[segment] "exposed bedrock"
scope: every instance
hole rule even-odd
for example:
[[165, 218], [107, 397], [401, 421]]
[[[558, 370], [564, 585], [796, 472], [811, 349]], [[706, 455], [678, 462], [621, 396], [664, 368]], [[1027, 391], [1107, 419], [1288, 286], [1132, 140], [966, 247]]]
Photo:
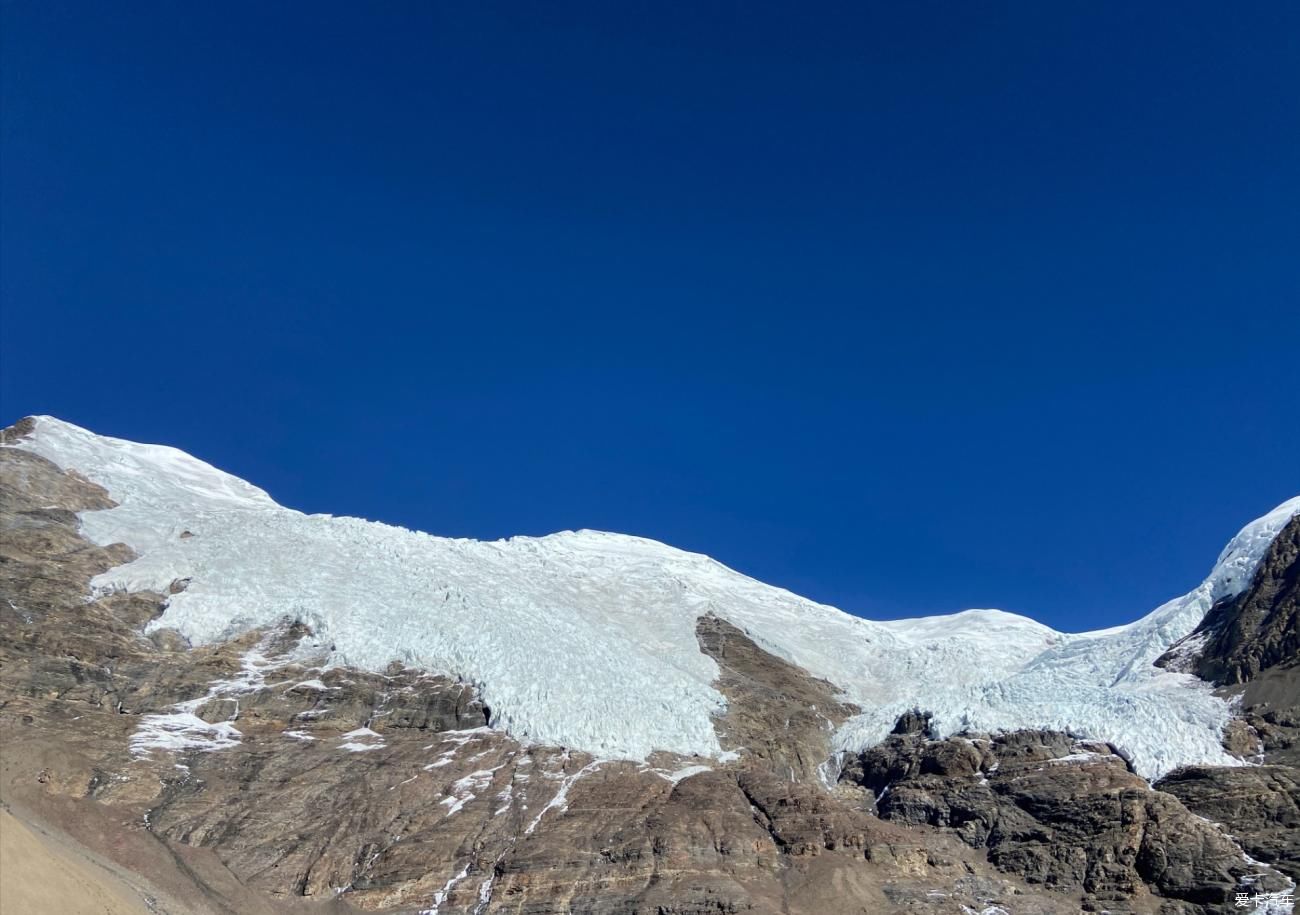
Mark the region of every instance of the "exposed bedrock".
[[800, 668], [763, 650], [741, 630], [719, 617], [707, 615], [697, 619], [696, 634], [702, 651], [716, 661], [720, 672], [714, 686], [727, 698], [727, 711], [714, 723], [723, 749], [744, 754], [751, 763], [773, 774], [795, 780], [814, 780], [830, 755], [830, 739], [836, 728], [859, 709], [843, 700], [840, 690], [825, 680], [814, 678]]
[[1249, 682], [1270, 668], [1294, 666], [1300, 658], [1300, 516], [1296, 515], [1277, 535], [1259, 566], [1249, 588], [1233, 599], [1219, 602], [1207, 614], [1190, 638], [1203, 641], [1194, 669], [1202, 679], [1225, 686]]
[[1158, 783], [1159, 789], [1177, 797], [1190, 809], [1210, 820], [1224, 825], [1246, 852], [1254, 858], [1273, 865], [1295, 879], [1300, 878], [1300, 778], [1293, 767], [1265, 765], [1257, 767], [1224, 768], [1190, 767], [1175, 771]]
[[1220, 695], [1237, 703], [1239, 722], [1225, 734], [1225, 746], [1242, 757], [1262, 755], [1272, 763], [1300, 764], [1300, 670], [1300, 515], [1296, 516], [1281, 530], [1262, 559], [1249, 587], [1236, 597], [1217, 602], [1192, 634], [1175, 645], [1155, 663], [1187, 670], [1221, 687]]
[[1179, 665], [1220, 686], [1219, 694], [1237, 704], [1237, 716], [1225, 733], [1225, 748], [1254, 765], [1239, 767], [1188, 766], [1170, 773], [1157, 787], [1177, 796], [1193, 812], [1223, 826], [1253, 858], [1272, 864], [1295, 880], [1300, 880], [1300, 748], [1300, 519], [1297, 515], [1282, 529], [1264, 556], [1249, 587], [1237, 597], [1216, 603], [1195, 631], [1156, 663]]
[[1108, 909], [1149, 893], [1191, 904], [1212, 906], [1230, 904], [1241, 879], [1253, 873], [1237, 846], [1218, 829], [1190, 812], [1173, 795], [1151, 790], [1109, 746], [1047, 731], [1026, 731], [997, 735], [973, 735], [933, 741], [915, 726], [848, 760], [841, 778], [873, 791], [878, 815], [886, 821], [938, 827], [987, 853], [990, 862], [1035, 884], [1083, 891], [1087, 908]]

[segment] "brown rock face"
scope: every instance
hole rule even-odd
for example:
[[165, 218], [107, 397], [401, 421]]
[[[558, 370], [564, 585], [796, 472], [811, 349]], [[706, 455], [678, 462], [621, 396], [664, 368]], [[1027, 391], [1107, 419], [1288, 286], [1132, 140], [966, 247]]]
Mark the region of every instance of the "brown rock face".
[[1273, 865], [1294, 879], [1300, 876], [1300, 792], [1300, 774], [1292, 767], [1267, 765], [1256, 767], [1190, 767], [1178, 770], [1161, 780], [1158, 788], [1179, 798], [1188, 808], [1217, 823], [1230, 824], [1231, 833], [1252, 857]]
[[1195, 664], [1195, 671], [1202, 679], [1221, 685], [1242, 684], [1257, 678], [1263, 671], [1276, 667], [1293, 667], [1300, 661], [1300, 515], [1296, 515], [1278, 534], [1260, 565], [1249, 589], [1233, 599], [1222, 601], [1213, 607], [1190, 638], [1205, 640]]
[[[732, 762], [661, 755], [644, 762], [600, 760], [562, 747], [525, 744], [490, 726], [490, 713], [469, 684], [396, 665], [382, 674], [329, 665], [311, 630], [294, 620], [220, 644], [192, 648], [175, 632], [142, 633], [169, 599], [163, 594], [89, 594], [92, 576], [132, 557], [124, 545], [98, 547], [79, 536], [77, 514], [112, 506], [105, 491], [28, 453], [0, 446], [0, 792], [11, 815], [124, 878], [113, 887], [139, 896], [147, 911], [169, 913], [436, 912], [440, 915], [666, 915], [985, 912], [1076, 913], [1083, 905], [1135, 912], [1215, 912], [1245, 864], [1230, 841], [1168, 794], [1151, 791], [1107, 749], [1040, 732], [940, 741], [929, 739], [924, 714], [912, 715], [885, 744], [847, 760], [837, 781], [829, 737], [856, 710], [829, 684], [766, 651], [738, 627], [707, 616], [696, 625], [700, 649], [715, 660], [726, 709], [715, 722], [721, 744], [738, 755]], [[1259, 823], [1261, 857], [1268, 823], [1290, 824], [1285, 780], [1266, 784], [1280, 800]], [[1192, 801], [1216, 793], [1186, 788]]]
[[[1223, 826], [1252, 857], [1275, 866], [1294, 880], [1300, 880], [1300, 736], [1300, 519], [1297, 515], [1283, 528], [1262, 560], [1249, 588], [1237, 597], [1217, 604], [1183, 645], [1203, 643], [1190, 659], [1193, 672], [1222, 687], [1220, 694], [1239, 703], [1239, 716], [1225, 731], [1224, 747], [1245, 760], [1269, 765], [1231, 768], [1192, 766], [1172, 773], [1159, 783], [1160, 789], [1175, 795], [1192, 811]], [[1157, 663], [1166, 663], [1187, 653], [1176, 647]]]
[[806, 672], [760, 649], [746, 634], [728, 622], [710, 615], [698, 619], [695, 631], [702, 651], [717, 662], [720, 674], [714, 686], [728, 699], [728, 710], [715, 725], [724, 750], [742, 751], [770, 772], [796, 781], [817, 778], [818, 770], [830, 757], [829, 739], [836, 728], [859, 709], [841, 700], [839, 690], [827, 681], [810, 677]]
[[1251, 873], [1238, 848], [1214, 827], [1188, 812], [1173, 796], [1150, 790], [1107, 745], [1078, 741], [1060, 733], [1038, 731], [932, 740], [911, 726], [847, 762], [841, 777], [874, 791], [879, 816], [889, 821], [941, 827], [973, 847], [987, 849], [990, 862], [1037, 885], [1082, 890], [1086, 909], [1108, 909], [1151, 893], [1192, 904], [1216, 906], [1230, 904], [1241, 879]]

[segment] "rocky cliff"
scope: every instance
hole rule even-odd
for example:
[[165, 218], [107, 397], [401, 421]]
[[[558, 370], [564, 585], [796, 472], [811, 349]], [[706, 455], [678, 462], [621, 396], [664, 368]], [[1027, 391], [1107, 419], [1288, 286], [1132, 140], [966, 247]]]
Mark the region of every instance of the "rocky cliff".
[[1278, 532], [1248, 588], [1237, 596], [1217, 602], [1194, 632], [1156, 662], [1190, 669], [1204, 679], [1220, 686], [1219, 694], [1234, 703], [1237, 717], [1225, 734], [1225, 743], [1252, 766], [1236, 768], [1189, 766], [1175, 770], [1159, 782], [1160, 789], [1176, 795], [1191, 810], [1213, 822], [1226, 824], [1248, 853], [1300, 881], [1300, 745], [1300, 515]]

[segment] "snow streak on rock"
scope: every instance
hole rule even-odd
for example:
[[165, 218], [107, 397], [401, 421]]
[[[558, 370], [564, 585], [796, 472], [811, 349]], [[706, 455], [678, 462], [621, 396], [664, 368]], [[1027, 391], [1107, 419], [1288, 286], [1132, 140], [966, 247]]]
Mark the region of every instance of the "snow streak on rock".
[[[239, 696], [259, 691], [266, 687], [266, 674], [292, 662], [287, 657], [273, 662], [263, 652], [265, 646], [260, 644], [241, 656], [241, 670], [234, 678], [213, 681], [204, 696], [175, 704], [167, 712], [143, 715], [131, 742], [132, 752], [138, 756], [157, 750], [172, 752], [223, 750], [236, 746], [243, 736], [233, 723], [239, 718]], [[225, 721], [208, 722], [197, 714], [203, 707], [217, 700], [228, 700], [231, 708]]]

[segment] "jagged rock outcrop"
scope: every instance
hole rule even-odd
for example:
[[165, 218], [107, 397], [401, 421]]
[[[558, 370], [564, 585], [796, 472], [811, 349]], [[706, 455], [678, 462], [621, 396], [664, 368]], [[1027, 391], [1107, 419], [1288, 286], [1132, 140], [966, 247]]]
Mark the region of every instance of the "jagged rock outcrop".
[[1043, 886], [1082, 890], [1085, 910], [1115, 909], [1149, 893], [1195, 905], [1229, 905], [1241, 879], [1252, 872], [1231, 840], [1190, 812], [1172, 796], [1151, 790], [1109, 746], [1047, 731], [1025, 731], [996, 735], [973, 735], [936, 740], [926, 736], [927, 720], [914, 714], [883, 743], [847, 760], [841, 778], [873, 791], [878, 816], [889, 821], [941, 827], [972, 847], [985, 848], [993, 864]]
[[1300, 516], [1295, 517], [1280, 531], [1263, 558], [1249, 587], [1237, 597], [1216, 603], [1195, 631], [1156, 663], [1176, 664], [1221, 687], [1220, 694], [1236, 702], [1239, 716], [1225, 731], [1225, 747], [1244, 760], [1265, 765], [1245, 767], [1188, 766], [1167, 775], [1157, 787], [1174, 795], [1197, 814], [1222, 825], [1252, 857], [1276, 867], [1294, 880], [1300, 880], [1300, 766]]
[[1258, 568], [1249, 588], [1236, 597], [1221, 601], [1212, 607], [1192, 634], [1157, 663], [1168, 663], [1171, 657], [1177, 657], [1190, 646], [1194, 646], [1195, 656], [1191, 669], [1204, 680], [1223, 686], [1246, 683], [1270, 668], [1300, 665], [1300, 515], [1296, 515], [1276, 536]]
[[1214, 822], [1227, 825], [1232, 835], [1252, 857], [1275, 866], [1295, 879], [1300, 873], [1300, 783], [1300, 774], [1292, 767], [1266, 765], [1257, 767], [1190, 767], [1176, 771], [1160, 781], [1158, 788], [1179, 798], [1189, 809]]

